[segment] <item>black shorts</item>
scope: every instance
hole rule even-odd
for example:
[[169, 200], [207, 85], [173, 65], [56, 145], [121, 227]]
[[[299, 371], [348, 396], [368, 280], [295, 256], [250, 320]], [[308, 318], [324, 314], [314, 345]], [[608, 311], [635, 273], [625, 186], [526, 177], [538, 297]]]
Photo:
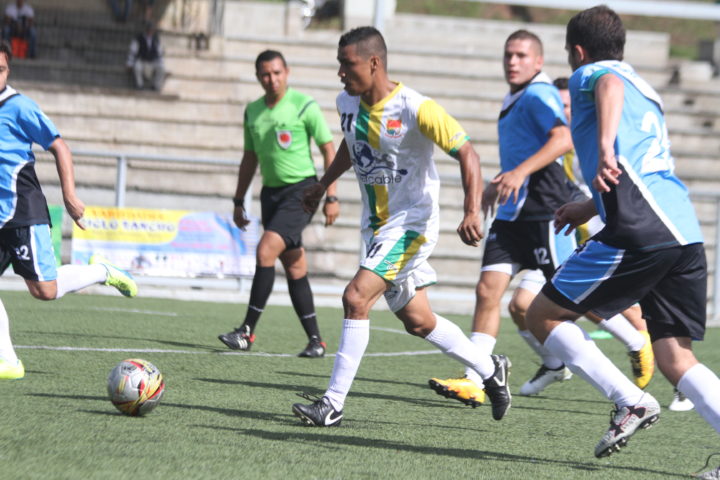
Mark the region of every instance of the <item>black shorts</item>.
[[605, 319], [609, 318], [639, 302], [651, 336], [653, 340], [670, 337], [690, 337], [694, 340], [702, 340], [705, 332], [707, 292], [707, 271], [704, 244], [693, 244], [649, 252], [627, 251], [615, 248], [591, 239], [565, 262], [550, 281], [545, 284], [542, 291], [549, 299], [566, 309], [582, 314], [589, 311]]
[[51, 281], [57, 279], [56, 260], [52, 244], [50, 228], [48, 224], [34, 225], [0, 229], [0, 275], [12, 264], [15, 273], [28, 280], [41, 281]]
[[482, 264], [483, 270], [501, 271], [513, 276], [520, 270], [528, 269], [532, 270], [540, 269], [548, 280], [556, 269], [576, 248], [576, 243], [574, 235], [554, 234], [553, 221], [514, 221], [494, 220], [485, 243], [485, 247]]
[[280, 235], [283, 239], [288, 250], [302, 247], [302, 233], [304, 229], [310, 222], [313, 215], [307, 213], [303, 210], [302, 201], [304, 190], [317, 182], [317, 177], [309, 177], [295, 184], [279, 187], [263, 187], [261, 191], [261, 217], [263, 226], [266, 231], [272, 231]]

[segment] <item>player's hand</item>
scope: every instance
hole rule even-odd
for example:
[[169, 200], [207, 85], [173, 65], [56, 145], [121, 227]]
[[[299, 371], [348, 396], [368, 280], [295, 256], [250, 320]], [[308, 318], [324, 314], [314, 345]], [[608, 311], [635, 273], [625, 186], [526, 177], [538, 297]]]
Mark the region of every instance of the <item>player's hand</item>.
[[594, 207], [586, 201], [580, 201], [578, 202], [570, 202], [560, 207], [555, 213], [554, 223], [555, 233], [558, 234], [567, 226], [565, 233], [565, 237], [569, 235], [578, 227], [588, 222], [596, 213]]
[[323, 208], [323, 213], [325, 217], [325, 227], [332, 225], [336, 220], [339, 215], [340, 211], [340, 206], [338, 201], [336, 201], [331, 203], [325, 202]]
[[611, 186], [618, 185], [620, 181], [618, 177], [622, 174], [622, 170], [617, 166], [617, 159], [613, 152], [613, 154], [601, 155], [598, 164], [598, 168], [596, 176], [592, 181], [592, 185], [599, 193], [611, 192]]
[[491, 184], [496, 186], [498, 194], [498, 202], [504, 205], [509, 199], [512, 194], [515, 204], [518, 200], [520, 190], [523, 185], [525, 180], [525, 176], [513, 170], [508, 171], [500, 174], [491, 181]]
[[247, 226], [250, 222], [246, 215], [244, 208], [240, 204], [234, 208], [233, 217], [234, 222], [239, 229], [245, 231]]
[[85, 226], [82, 220], [84, 214], [85, 206], [83, 202], [79, 198], [75, 196], [66, 196], [64, 199], [66, 210], [75, 223], [80, 229], [85, 230]]
[[495, 213], [495, 206], [497, 201], [498, 195], [497, 186], [490, 182], [484, 190], [481, 201], [481, 207], [483, 214], [483, 218], [486, 219], [488, 218], [488, 212], [493, 217]]
[[302, 202], [303, 208], [307, 213], [313, 213], [317, 210], [320, 201], [326, 189], [322, 183], [318, 182], [304, 190]]
[[475, 214], [469, 214], [465, 216], [457, 229], [457, 232], [463, 242], [467, 245], [477, 247], [484, 236], [483, 233], [483, 222], [479, 215]]

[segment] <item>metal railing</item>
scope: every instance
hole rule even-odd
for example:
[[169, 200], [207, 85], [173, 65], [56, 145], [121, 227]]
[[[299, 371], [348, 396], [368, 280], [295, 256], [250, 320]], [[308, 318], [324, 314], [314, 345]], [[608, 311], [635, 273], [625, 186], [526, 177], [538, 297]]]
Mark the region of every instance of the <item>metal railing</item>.
[[[240, 160], [236, 159], [184, 157], [155, 154], [125, 153], [85, 150], [75, 150], [72, 154], [76, 157], [116, 159], [115, 206], [120, 207], [125, 206], [128, 170], [131, 166], [129, 160], [135, 160], [154, 161], [170, 163], [199, 164], [227, 166], [239, 166]], [[713, 268], [708, 274], [712, 273], [712, 293], [710, 300], [709, 323], [720, 326], [720, 281], [717, 281], [720, 273], [720, 192], [691, 191], [691, 197], [695, 203], [709, 203], [713, 205], [715, 215], [714, 232], [714, 242], [713, 246], [714, 256]], [[245, 204], [251, 206], [251, 189], [248, 189]]]

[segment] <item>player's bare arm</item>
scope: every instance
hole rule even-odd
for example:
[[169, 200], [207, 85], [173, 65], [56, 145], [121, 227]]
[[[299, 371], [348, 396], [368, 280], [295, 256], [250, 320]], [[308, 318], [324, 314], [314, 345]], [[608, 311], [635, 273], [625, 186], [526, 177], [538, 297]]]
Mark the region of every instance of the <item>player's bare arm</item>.
[[548, 134], [548, 140], [536, 153], [528, 158], [512, 170], [502, 173], [492, 180], [492, 183], [496, 185], [498, 190], [498, 203], [505, 204], [512, 194], [515, 202], [518, 200], [519, 192], [527, 177], [533, 173], [538, 171], [550, 164], [558, 158], [568, 152], [573, 148], [570, 130], [566, 125], [557, 125], [550, 130]]
[[303, 198], [303, 208], [308, 212], [315, 212], [322, 197], [332, 184], [333, 185], [340, 176], [352, 166], [350, 154], [344, 138], [334, 158], [334, 159], [328, 167], [320, 181], [305, 190]]
[[257, 168], [258, 162], [257, 156], [255, 152], [245, 150], [239, 168], [237, 185], [234, 197], [236, 201], [233, 214], [233, 219], [235, 223], [241, 230], [245, 230], [249, 223], [244, 206], [242, 202], [252, 181], [254, 175]]
[[83, 202], [77, 197], [75, 188], [74, 171], [72, 155], [70, 149], [61, 137], [57, 137], [53, 142], [48, 149], [55, 158], [56, 166], [61, 186], [64, 204], [68, 213], [73, 220], [83, 231], [85, 228], [82, 222], [85, 207]]
[[592, 182], [593, 187], [601, 193], [611, 191], [611, 186], [619, 183], [619, 177], [622, 172], [618, 167], [615, 149], [615, 142], [623, 108], [624, 100], [624, 84], [620, 78], [612, 74], [605, 74], [598, 80], [595, 90], [595, 100], [597, 113], [598, 131], [598, 171]]
[[554, 223], [555, 233], [557, 234], [567, 226], [569, 227], [564, 235], [570, 235], [577, 227], [586, 223], [597, 214], [597, 212], [594, 201], [591, 199], [575, 202], [570, 202], [560, 207], [555, 213]]
[[471, 246], [478, 246], [483, 237], [483, 228], [482, 219], [480, 216], [483, 191], [483, 182], [479, 157], [469, 141], [460, 147], [458, 151], [462, 182], [465, 195], [464, 202], [464, 216], [457, 230], [462, 242]]
[[495, 213], [495, 207], [497, 202], [498, 196], [497, 185], [491, 182], [484, 188], [481, 204], [484, 219], [488, 219], [488, 214], [492, 217]]
[[[325, 227], [329, 226], [333, 224], [339, 215], [340, 211], [340, 206], [338, 200], [331, 202], [326, 201], [323, 207], [323, 213], [325, 217]], [[334, 146], [332, 142], [327, 143], [319, 146], [324, 159], [324, 171], [328, 170], [336, 154]], [[326, 192], [328, 198], [332, 197], [337, 198], [336, 182], [329, 185]]]

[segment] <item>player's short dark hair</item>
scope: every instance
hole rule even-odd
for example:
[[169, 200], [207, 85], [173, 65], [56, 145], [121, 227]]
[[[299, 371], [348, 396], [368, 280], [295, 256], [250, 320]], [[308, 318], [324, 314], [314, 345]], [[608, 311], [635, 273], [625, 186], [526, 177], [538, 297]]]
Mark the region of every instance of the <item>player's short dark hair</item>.
[[357, 45], [357, 53], [365, 59], [372, 55], [377, 55], [381, 60], [384, 66], [387, 70], [387, 47], [384, 39], [380, 31], [371, 26], [363, 26], [352, 29], [341, 36], [338, 45], [341, 48], [353, 44]]
[[582, 46], [587, 52], [592, 61], [611, 60], [623, 60], [626, 32], [621, 20], [617, 13], [605, 5], [600, 5], [581, 12], [572, 17], [567, 26], [566, 37], [566, 45], [569, 49], [576, 45]]
[[11, 46], [8, 42], [4, 41], [0, 41], [0, 53], [4, 53], [6, 56], [7, 61], [8, 65], [9, 65], [12, 58], [12, 50]]
[[260, 68], [261, 63], [271, 61], [277, 58], [280, 58], [284, 66], [287, 67], [287, 64], [285, 59], [281, 52], [273, 50], [265, 50], [258, 55], [256, 59], [255, 64], [256, 72], [258, 72]]
[[510, 34], [506, 40], [505, 45], [514, 40], [530, 40], [537, 45], [538, 49], [540, 55], [544, 55], [543, 44], [540, 38], [535, 34], [529, 31], [524, 29], [520, 29]]
[[568, 83], [569, 79], [566, 77], [557, 77], [553, 82], [553, 84], [557, 89], [562, 90], [567, 90], [568, 88]]

